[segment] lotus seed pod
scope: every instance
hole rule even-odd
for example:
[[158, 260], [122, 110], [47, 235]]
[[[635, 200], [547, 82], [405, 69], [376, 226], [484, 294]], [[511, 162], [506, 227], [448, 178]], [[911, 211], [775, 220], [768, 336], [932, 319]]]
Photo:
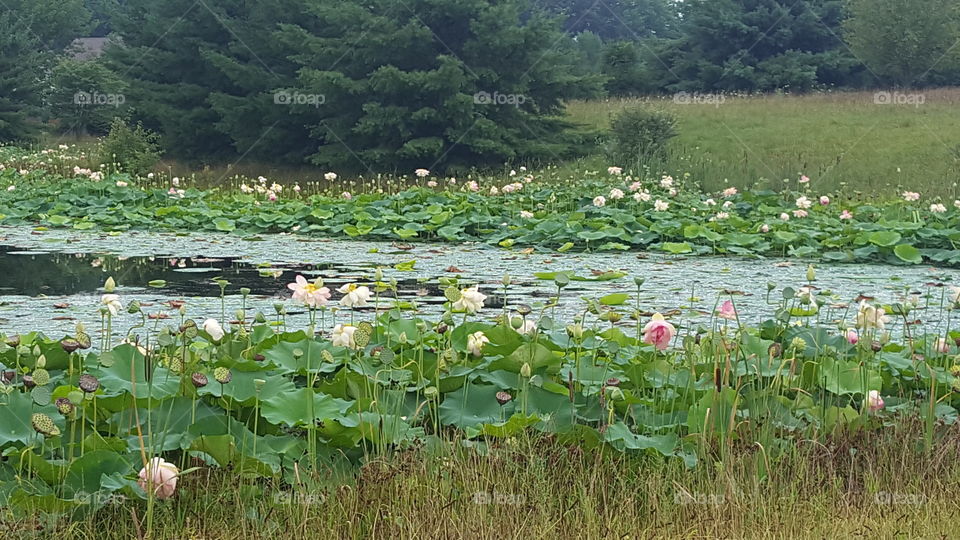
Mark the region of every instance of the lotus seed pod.
[[214, 371], [214, 377], [219, 383], [224, 384], [229, 383], [232, 379], [232, 373], [228, 368], [224, 367], [217, 367]]
[[805, 350], [806, 346], [806, 341], [802, 338], [796, 337], [791, 340], [791, 348], [798, 350]]
[[69, 338], [64, 338], [60, 343], [63, 350], [69, 354], [74, 352], [80, 348], [80, 344], [77, 340]]
[[520, 304], [516, 306], [516, 310], [519, 315], [524, 316], [529, 315], [532, 311], [532, 307], [526, 304]]
[[17, 347], [20, 345], [21, 339], [19, 335], [15, 335], [7, 338], [6, 341], [7, 345], [11, 347]]
[[239, 309], [235, 311], [235, 320], [239, 321], [243, 321], [245, 318], [245, 311], [241, 309]]
[[99, 380], [94, 376], [88, 374], [84, 374], [79, 377], [78, 385], [80, 389], [86, 393], [92, 393], [96, 392], [100, 385]]
[[262, 362], [265, 360], [265, 356], [262, 354], [259, 353], [254, 355], [254, 360], [258, 362]]
[[873, 341], [871, 344], [871, 350], [874, 352], [880, 352], [882, 349], [882, 344], [878, 341]]
[[504, 391], [500, 391], [496, 393], [496, 399], [501, 406], [509, 402], [513, 398], [508, 392]]
[[36, 383], [31, 375], [25, 375], [22, 377], [22, 381], [24, 385], [27, 389], [31, 389], [35, 387], [36, 387]]
[[39, 413], [34, 413], [31, 417], [31, 425], [37, 432], [47, 437], [55, 436], [60, 434], [60, 431], [55, 424], [52, 418], [45, 414]]
[[201, 388], [207, 386], [208, 382], [208, 378], [205, 374], [198, 372], [192, 373], [191, 380], [192, 384], [197, 388]]
[[238, 290], [243, 298], [247, 298], [251, 292], [251, 288], [243, 287]]
[[49, 383], [51, 379], [50, 375], [48, 371], [42, 368], [38, 368], [33, 371], [31, 375], [34, 383], [38, 386], [44, 386]]
[[611, 378], [606, 381], [606, 385], [610, 387], [619, 387], [621, 381], [618, 378], [615, 377]]
[[428, 398], [432, 398], [436, 397], [439, 393], [438, 389], [434, 386], [428, 386], [424, 391], [424, 395]]
[[768, 353], [771, 358], [778, 358], [782, 355], [783, 349], [782, 345], [776, 342], [772, 344], [768, 349]]
[[74, 411], [75, 407], [69, 399], [65, 397], [61, 397], [56, 400], [55, 404], [59, 412], [64, 416], [68, 416]]

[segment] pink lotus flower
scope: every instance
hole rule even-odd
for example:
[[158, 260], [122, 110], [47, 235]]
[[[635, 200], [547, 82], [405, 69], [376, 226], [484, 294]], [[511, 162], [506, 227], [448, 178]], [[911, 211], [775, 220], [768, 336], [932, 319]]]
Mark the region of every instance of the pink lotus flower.
[[660, 313], [655, 313], [652, 318], [643, 329], [643, 341], [648, 344], [654, 345], [658, 350], [665, 350], [676, 333], [675, 327], [664, 319]]
[[909, 202], [918, 201], [920, 198], [920, 193], [914, 192], [904, 191], [902, 195], [905, 201]]
[[639, 181], [634, 181], [636, 182], [631, 183], [629, 187], [629, 191], [634, 192], [635, 192], [641, 189], [642, 185]]
[[736, 320], [737, 314], [734, 306], [731, 300], [726, 300], [717, 311], [717, 315], [721, 318], [732, 320]]
[[884, 408], [884, 402], [882, 398], [877, 390], [870, 390], [866, 400], [866, 404], [869, 411], [874, 413]]
[[805, 175], [801, 175], [799, 182], [804, 184], [810, 182], [810, 178], [809, 177]]
[[840, 215], [839, 218], [842, 220], [850, 220], [853, 218], [853, 214], [848, 210], [843, 210]]
[[851, 328], [847, 330], [846, 336], [846, 340], [852, 345], [856, 345], [859, 340], [859, 336], [856, 330]]
[[327, 304], [331, 296], [330, 290], [326, 287], [322, 287], [322, 283], [319, 279], [312, 283], [307, 281], [302, 275], [297, 275], [294, 283], [288, 284], [288, 288], [293, 291], [293, 299], [301, 302], [308, 307], [314, 308]]
[[808, 216], [808, 212], [806, 210], [798, 209], [799, 210], [794, 210], [792, 213], [794, 217], [799, 218], [804, 218]]
[[737, 194], [738, 192], [736, 188], [735, 187], [731, 187], [726, 189], [722, 192], [722, 196], [726, 198], [731, 197]]
[[934, 343], [933, 347], [935, 351], [941, 354], [948, 354], [950, 351], [950, 347], [949, 343], [943, 338], [937, 338]]
[[166, 499], [173, 495], [176, 489], [179, 473], [178, 467], [168, 462], [159, 457], [155, 457], [150, 460], [145, 467], [140, 470], [138, 483], [142, 489], [146, 491], [152, 489], [155, 496], [159, 499]]
[[829, 205], [830, 204], [830, 200], [828, 196], [820, 196], [819, 201], [820, 205], [825, 206]]
[[349, 192], [343, 192], [341, 195], [343, 199], [350, 200], [352, 199], [352, 194]]

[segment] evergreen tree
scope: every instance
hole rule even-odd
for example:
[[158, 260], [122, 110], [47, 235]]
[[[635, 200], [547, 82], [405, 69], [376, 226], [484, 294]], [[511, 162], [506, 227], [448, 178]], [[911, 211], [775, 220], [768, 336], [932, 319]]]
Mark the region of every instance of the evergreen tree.
[[605, 41], [630, 40], [638, 40], [653, 37], [669, 37], [675, 33], [678, 20], [678, 10], [674, 2], [669, 0], [533, 0], [533, 8], [560, 16], [564, 19], [564, 30], [572, 34], [587, 32], [595, 33]]

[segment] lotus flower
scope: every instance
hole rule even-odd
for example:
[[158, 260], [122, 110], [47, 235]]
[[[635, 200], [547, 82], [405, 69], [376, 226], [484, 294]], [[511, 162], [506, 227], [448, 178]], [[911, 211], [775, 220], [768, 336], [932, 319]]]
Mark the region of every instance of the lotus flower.
[[203, 323], [202, 327], [205, 332], [215, 341], [219, 341], [223, 338], [225, 334], [224, 330], [217, 320], [210, 318]]
[[332, 335], [332, 344], [335, 346], [347, 347], [353, 349], [358, 348], [354, 339], [354, 334], [357, 329], [355, 326], [338, 324], [334, 327]]
[[467, 336], [467, 350], [476, 357], [481, 357], [484, 344], [490, 342], [489, 338], [481, 331], [479, 331]]
[[730, 320], [734, 320], [738, 317], [734, 306], [731, 300], [726, 300], [721, 306], [718, 310], [717, 315], [722, 318]]
[[478, 287], [472, 287], [460, 291], [460, 298], [452, 304], [453, 310], [466, 312], [472, 314], [481, 310], [484, 306], [484, 302], [487, 296], [479, 292]]
[[852, 345], [856, 345], [859, 340], [859, 336], [856, 330], [851, 328], [847, 330], [846, 335], [846, 340]]
[[111, 316], [116, 316], [123, 308], [122, 304], [119, 299], [119, 296], [115, 294], [104, 294], [101, 298], [101, 304], [105, 306], [108, 310]]
[[330, 290], [326, 287], [322, 286], [322, 282], [319, 278], [313, 283], [308, 281], [301, 275], [297, 275], [294, 283], [288, 284], [288, 288], [293, 292], [292, 298], [311, 308], [316, 308], [327, 304], [331, 296]]
[[145, 490], [152, 489], [155, 496], [159, 499], [166, 499], [173, 495], [176, 489], [179, 473], [179, 469], [171, 463], [167, 462], [159, 457], [154, 457], [145, 467], [140, 470], [138, 484]]
[[652, 318], [643, 329], [643, 340], [645, 343], [655, 345], [657, 349], [662, 350], [666, 349], [676, 333], [676, 329], [671, 323], [667, 322], [660, 313], [655, 313]]
[[886, 316], [883, 309], [879, 309], [869, 304], [865, 301], [861, 301], [858, 312], [856, 326], [863, 330], [874, 328], [878, 330], [884, 330], [886, 322], [889, 322], [889, 317]]
[[346, 307], [364, 307], [372, 296], [372, 294], [368, 287], [364, 286], [359, 286], [355, 284], [346, 284], [337, 289], [337, 291], [346, 295], [339, 300], [340, 304]]
[[882, 398], [877, 390], [870, 390], [866, 400], [866, 404], [869, 411], [874, 413], [884, 408], [884, 402]]

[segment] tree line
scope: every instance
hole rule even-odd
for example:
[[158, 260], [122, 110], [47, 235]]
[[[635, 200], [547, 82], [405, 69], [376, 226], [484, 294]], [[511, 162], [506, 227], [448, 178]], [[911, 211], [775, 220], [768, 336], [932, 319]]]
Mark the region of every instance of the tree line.
[[[159, 134], [164, 150], [177, 157], [201, 161], [238, 156], [359, 171], [406, 170], [419, 166], [466, 167], [523, 160], [558, 160], [582, 152], [594, 142], [595, 135], [573, 129], [563, 118], [564, 101], [608, 96], [686, 92], [804, 92], [826, 89], [960, 85], [960, 8], [950, 0], [604, 0], [207, 0], [8, 0], [0, 5], [0, 141], [26, 140], [48, 129], [81, 134], [102, 134], [117, 115]], [[68, 44], [83, 36], [110, 36], [104, 54], [96, 59], [76, 59]]]

